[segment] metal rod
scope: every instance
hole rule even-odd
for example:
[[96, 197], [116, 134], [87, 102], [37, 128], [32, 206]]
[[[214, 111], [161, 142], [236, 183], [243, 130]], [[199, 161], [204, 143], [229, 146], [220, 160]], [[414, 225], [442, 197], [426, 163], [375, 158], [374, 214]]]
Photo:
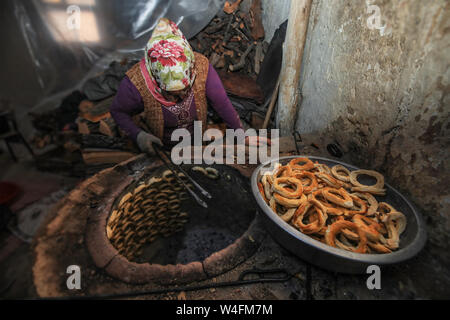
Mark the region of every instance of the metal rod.
[[179, 166], [177, 166], [177, 170], [178, 168], [188, 179], [203, 195], [209, 199], [213, 199], [212, 198], [211, 194], [198, 184], [193, 178], [188, 175], [186, 171]]
[[[283, 269], [274, 269], [272, 270], [252, 270], [244, 271], [238, 278], [238, 280], [215, 283], [193, 286], [184, 286], [151, 290], [122, 293], [91, 296], [68, 297], [52, 298], [41, 298], [37, 300], [88, 300], [109, 299], [113, 299], [129, 297], [134, 297], [143, 295], [162, 294], [171, 293], [169, 292], [195, 291], [213, 288], [218, 288], [234, 286], [242, 286], [259, 283], [272, 283], [285, 282], [291, 279], [293, 276]], [[258, 278], [245, 280], [245, 276], [249, 274], [256, 274]], [[270, 274], [277, 274], [280, 276], [270, 276]], [[269, 277], [265, 276], [269, 274]]]
[[165, 158], [160, 154], [164, 152], [158, 148], [155, 148], [156, 153], [166, 166], [173, 174], [176, 178], [179, 183], [183, 185], [198, 204], [205, 208], [209, 208], [208, 207], [207, 203], [200, 198], [183, 180], [179, 177], [177, 172], [171, 167]]
[[198, 184], [181, 166], [174, 164], [170, 156], [168, 156], [158, 145], [157, 147], [159, 150], [161, 152], [167, 157], [173, 166], [174, 166], [185, 175], [188, 180], [208, 199], [212, 199], [212, 198], [211, 194]]

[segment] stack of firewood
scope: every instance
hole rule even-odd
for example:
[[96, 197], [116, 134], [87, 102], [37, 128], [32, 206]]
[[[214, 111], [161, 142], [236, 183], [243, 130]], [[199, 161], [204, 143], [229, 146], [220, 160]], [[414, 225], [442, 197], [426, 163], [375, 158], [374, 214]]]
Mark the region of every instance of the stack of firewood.
[[99, 102], [95, 103], [85, 100], [80, 103], [79, 110], [79, 116], [77, 120], [78, 132], [83, 136], [80, 146], [82, 156], [85, 163], [91, 165], [110, 163], [118, 163], [134, 156], [134, 150], [130, 141], [124, 144], [124, 134], [117, 125], [109, 112], [110, 105], [112, 104], [114, 97], [110, 97]]
[[226, 1], [223, 9], [223, 13], [219, 13], [206, 28], [193, 38], [190, 42], [193, 49], [209, 58], [211, 64], [220, 71], [225, 72], [239, 72], [254, 78], [258, 75], [265, 51], [267, 50], [267, 44], [264, 40], [265, 33], [262, 23], [261, 14], [262, 16], [261, 0], [236, 0], [234, 1]]

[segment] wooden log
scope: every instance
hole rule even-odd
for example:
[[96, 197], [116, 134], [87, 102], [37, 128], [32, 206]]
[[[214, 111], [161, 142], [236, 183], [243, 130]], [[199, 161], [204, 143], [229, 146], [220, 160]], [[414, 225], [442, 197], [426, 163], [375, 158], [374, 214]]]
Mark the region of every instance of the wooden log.
[[89, 165], [110, 164], [115, 164], [120, 163], [129, 159], [137, 155], [130, 152], [116, 151], [112, 151], [104, 150], [106, 151], [98, 150], [84, 150], [82, 153], [83, 160], [85, 164]]
[[110, 137], [108, 136], [96, 134], [89, 135], [80, 135], [74, 139], [80, 144], [82, 149], [99, 148], [105, 149], [122, 150], [133, 150], [131, 140], [127, 138]]
[[117, 125], [112, 117], [101, 120], [99, 123], [99, 132], [107, 136], [113, 137], [117, 135]]
[[307, 33], [310, 12], [311, 8], [312, 0], [299, 0], [291, 2], [290, 12], [287, 29], [283, 53], [283, 58], [281, 74], [279, 97], [278, 106], [279, 104], [277, 120], [278, 119], [277, 127], [280, 128], [280, 136], [292, 134], [295, 125], [295, 120], [297, 117], [297, 109], [299, 101], [299, 94], [298, 90], [300, 78], [301, 65]]
[[248, 55], [253, 49], [255, 45], [253, 43], [249, 45], [247, 49], [241, 57], [239, 62], [236, 64], [228, 66], [230, 71], [235, 71], [239, 70], [245, 66], [245, 62], [246, 58]]
[[232, 35], [230, 31], [230, 28], [234, 18], [234, 15], [230, 17], [223, 37], [222, 46], [225, 46], [228, 42], [230, 38]]
[[99, 123], [97, 122], [92, 122], [82, 118], [80, 118], [77, 123], [78, 125], [78, 131], [79, 133], [88, 135], [91, 134], [99, 133]]
[[204, 37], [202, 33], [200, 33], [197, 35], [198, 47], [202, 53], [206, 52], [206, 51], [208, 48], [208, 43], [204, 38]]
[[209, 60], [209, 62], [210, 62], [212, 66], [216, 68], [218, 63], [219, 63], [220, 59], [220, 55], [215, 52], [213, 53], [212, 54]]
[[240, 12], [239, 13], [239, 14], [241, 21], [244, 26], [244, 28], [241, 28], [242, 32], [246, 35], [247, 38], [251, 39], [252, 37], [250, 30], [251, 21], [250, 20], [249, 14], [244, 14]]
[[[251, 26], [251, 34], [254, 40], [258, 40], [264, 38], [265, 34], [264, 29], [262, 22], [262, 13], [261, 0], [253, 0], [252, 6], [251, 6], [249, 14], [250, 14]], [[297, 1], [292, 1], [295, 2]]]
[[217, 32], [223, 29], [227, 23], [227, 21], [223, 20], [220, 22], [215, 24], [208, 27], [203, 31], [208, 34], [212, 34]]
[[219, 48], [219, 44], [220, 46], [221, 40], [219, 39], [217, 39], [216, 42], [213, 43], [211, 47], [213, 51], [214, 50], [218, 50]]
[[222, 56], [221, 55], [217, 64], [216, 63], [216, 68], [221, 69], [225, 67], [225, 59], [223, 55]]
[[263, 59], [263, 51], [262, 42], [258, 42], [256, 47], [254, 59], [254, 69], [256, 74], [259, 74], [260, 70], [261, 63]]
[[244, 53], [240, 48], [240, 43], [232, 42], [228, 42], [224, 48], [230, 50], [234, 51], [236, 54], [237, 55], [242, 55]]
[[236, 28], [234, 29], [236, 33], [238, 33], [239, 36], [243, 39], [247, 41], [251, 41], [250, 40], [239, 28]]
[[262, 90], [256, 82], [251, 77], [238, 73], [222, 72], [224, 71], [218, 73], [221, 79], [225, 89], [227, 93], [241, 98], [252, 100], [261, 105], [264, 101], [264, 94]]
[[80, 102], [79, 107], [79, 112], [83, 114], [83, 113], [87, 113], [94, 107], [94, 103], [88, 100], [84, 100]]
[[115, 96], [111, 96], [96, 103], [90, 111], [89, 113], [93, 116], [101, 116], [105, 114], [109, 113], [110, 108], [115, 98]]
[[224, 5], [223, 11], [228, 14], [232, 14], [236, 12], [239, 7], [240, 4], [242, 0], [237, 0], [233, 3], [229, 2], [231, 1], [226, 1]]
[[93, 103], [88, 101], [81, 101], [79, 108], [80, 112], [79, 116], [83, 118], [92, 122], [97, 122], [103, 119], [110, 117], [109, 109], [113, 102], [115, 95], [105, 99], [97, 103]]

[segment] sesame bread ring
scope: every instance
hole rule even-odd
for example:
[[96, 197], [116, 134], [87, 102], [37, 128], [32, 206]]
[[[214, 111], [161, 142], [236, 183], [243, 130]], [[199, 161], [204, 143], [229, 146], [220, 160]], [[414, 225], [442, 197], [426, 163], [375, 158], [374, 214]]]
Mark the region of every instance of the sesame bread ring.
[[119, 209], [120, 208], [128, 201], [132, 198], [132, 193], [128, 192], [130, 193], [128, 193], [122, 197], [118, 205]]
[[391, 253], [392, 251], [387, 246], [380, 243], [378, 243], [370, 242], [369, 240], [368, 245], [369, 247], [379, 253]]
[[219, 171], [217, 169], [210, 167], [209, 167], [205, 169], [207, 173], [207, 176], [212, 179], [219, 179], [220, 175]]
[[336, 247], [349, 251], [352, 251], [355, 247], [352, 245], [344, 234], [345, 233], [340, 233], [338, 237], [339, 239], [339, 241], [336, 237], [335, 241], [336, 243]]
[[349, 194], [351, 198], [353, 201], [353, 207], [350, 209], [346, 209], [345, 208], [344, 213], [346, 217], [351, 217], [354, 215], [358, 214], [362, 215], [366, 214], [367, 210], [367, 206], [364, 200], [360, 199], [360, 198], [355, 196], [351, 194]]
[[275, 193], [274, 192], [273, 197], [277, 203], [285, 207], [290, 208], [298, 208], [303, 202], [307, 201], [307, 197], [304, 195], [300, 196], [302, 197], [298, 199], [292, 199], [284, 197], [277, 193]]
[[311, 160], [307, 158], [302, 157], [300, 158], [296, 158], [290, 161], [289, 164], [289, 165], [292, 169], [293, 170], [310, 170], [314, 168], [314, 164]]
[[[351, 229], [342, 229], [342, 234], [348, 239], [356, 241], [360, 241], [358, 240], [360, 239], [358, 233], [355, 232], [350, 230]], [[343, 220], [346, 221], [348, 220]]]
[[153, 199], [147, 199], [143, 201], [142, 200], [141, 206], [140, 204], [141, 208], [145, 208], [153, 204], [154, 204], [154, 203]]
[[329, 226], [325, 234], [325, 240], [327, 244], [333, 247], [336, 247], [336, 236], [344, 229], [349, 229], [354, 232], [358, 234], [359, 238], [359, 243], [356, 248], [352, 247], [348, 247], [348, 250], [357, 253], [363, 253], [367, 252], [367, 238], [363, 230], [354, 223], [349, 221], [338, 221]]
[[269, 202], [269, 205], [272, 210], [275, 213], [280, 217], [283, 221], [288, 222], [291, 220], [295, 213], [296, 209], [297, 208], [291, 208], [287, 210], [283, 213], [280, 213], [278, 212], [277, 203], [274, 198], [275, 197], [272, 197]]
[[385, 196], [386, 194], [386, 189], [379, 189], [372, 187], [368, 186], [370, 187], [353, 187], [352, 186], [351, 191], [356, 192], [365, 192], [370, 193], [374, 195]]
[[152, 186], [158, 184], [162, 181], [162, 178], [152, 177], [148, 180], [147, 185], [148, 186]]
[[288, 222], [291, 220], [295, 213], [296, 209], [297, 208], [293, 208], [289, 209], [282, 215], [280, 217], [283, 221]]
[[392, 212], [386, 216], [383, 221], [386, 225], [388, 233], [388, 237], [386, 240], [387, 245], [389, 249], [398, 249], [399, 245], [399, 238], [406, 228], [406, 217], [402, 213], [398, 212]]
[[385, 202], [380, 202], [378, 205], [378, 212], [379, 212], [385, 215], [389, 215], [390, 213], [397, 212], [397, 210], [392, 206]]
[[168, 204], [168, 209], [170, 210], [174, 210], [179, 208], [181, 203], [181, 201], [177, 199], [172, 199], [174, 200], [170, 200]]
[[162, 177], [165, 178], [167, 178], [171, 176], [173, 176], [173, 172], [170, 170], [166, 170], [162, 173]]
[[206, 177], [208, 174], [208, 173], [205, 168], [199, 166], [195, 166], [191, 168], [191, 171], [200, 172], [204, 174]]
[[288, 177], [292, 176], [292, 168], [288, 165], [284, 166], [280, 166], [275, 169], [273, 175], [272, 175], [274, 179], [281, 177]]
[[351, 195], [355, 196], [366, 201], [368, 205], [366, 216], [374, 216], [378, 209], [378, 201], [369, 193], [360, 193], [356, 192], [358, 193], [352, 193]]
[[166, 206], [169, 202], [169, 201], [165, 199], [161, 199], [156, 202], [156, 207], [162, 207]]
[[336, 179], [329, 174], [322, 172], [317, 172], [319, 173], [315, 173], [316, 177], [320, 179], [326, 184], [331, 187], [336, 188], [341, 188], [343, 184], [342, 182]]
[[331, 175], [331, 170], [327, 165], [316, 162], [314, 165], [314, 171], [317, 172], [321, 173], [325, 173], [329, 175]]
[[353, 216], [352, 221], [360, 228], [365, 232], [367, 237], [369, 241], [376, 242], [386, 242], [386, 241], [379, 231], [380, 227], [378, 223], [377, 223], [371, 219], [362, 215], [357, 214]]
[[344, 214], [344, 209], [333, 204], [323, 197], [322, 190], [323, 189], [320, 189], [310, 194], [310, 199], [312, 199], [316, 200], [317, 205], [328, 215], [336, 216], [340, 216]]
[[108, 240], [109, 239], [111, 239], [113, 235], [113, 232], [111, 228], [109, 227], [111, 226], [107, 226], [106, 231]]
[[272, 185], [269, 179], [270, 176], [268, 174], [264, 174], [262, 177], [261, 182], [263, 186], [264, 190], [264, 195], [265, 193], [266, 200], [268, 200], [271, 198], [272, 190]]
[[[295, 199], [300, 197], [303, 193], [303, 188], [302, 184], [300, 180], [292, 177], [280, 177], [282, 178], [278, 178], [274, 179], [273, 188], [274, 191], [287, 198]], [[289, 188], [287, 187], [293, 187], [293, 190]]]
[[[363, 192], [367, 192], [380, 195], [385, 194], [384, 183], [384, 176], [376, 171], [370, 170], [365, 170], [359, 169], [361, 170], [355, 170], [350, 173], [350, 183], [354, 186], [351, 191]], [[367, 175], [376, 178], [376, 183], [370, 186], [361, 184], [356, 178], [360, 175]]]
[[139, 193], [147, 188], [147, 185], [143, 184], [139, 185], [134, 191], [134, 193], [135, 195]]
[[154, 188], [149, 188], [149, 189], [145, 191], [145, 195], [148, 197], [153, 195], [159, 192], [158, 189]]
[[267, 203], [268, 202], [266, 197], [263, 185], [261, 182], [258, 182], [257, 185], [258, 185], [258, 189], [264, 201], [265, 202]]
[[[293, 224], [301, 231], [305, 234], [310, 234], [319, 232], [322, 229], [326, 222], [326, 217], [323, 212], [319, 207], [315, 205], [314, 200], [310, 201], [305, 201], [296, 211], [292, 220]], [[302, 221], [307, 217], [309, 217], [310, 222], [306, 224]], [[312, 214], [316, 214], [316, 218], [312, 218]]]
[[160, 200], [164, 200], [168, 199], [168, 194], [163, 192], [159, 193], [152, 198], [155, 202], [156, 202]]
[[327, 187], [322, 189], [322, 193], [324, 198], [331, 202], [343, 207], [351, 209], [354, 205], [353, 200], [347, 191], [343, 188], [338, 189]]
[[113, 210], [113, 211], [110, 216], [109, 219], [109, 223], [113, 223], [117, 222], [118, 219], [120, 215], [118, 211], [119, 210]]
[[397, 211], [394, 207], [385, 202], [380, 202], [378, 205], [378, 209], [376, 213], [376, 217], [381, 221], [384, 221], [389, 214]]
[[341, 165], [336, 165], [331, 168], [331, 172], [334, 177], [339, 180], [345, 182], [349, 182], [350, 180], [350, 170], [349, 170], [345, 167]]
[[[297, 172], [292, 175], [295, 178], [299, 179], [302, 183], [303, 188], [303, 192], [304, 194], [308, 194], [316, 190], [318, 186], [318, 183], [316, 177], [313, 173], [307, 171], [303, 171], [301, 172]], [[309, 180], [309, 184], [308, 182], [307, 180]]]

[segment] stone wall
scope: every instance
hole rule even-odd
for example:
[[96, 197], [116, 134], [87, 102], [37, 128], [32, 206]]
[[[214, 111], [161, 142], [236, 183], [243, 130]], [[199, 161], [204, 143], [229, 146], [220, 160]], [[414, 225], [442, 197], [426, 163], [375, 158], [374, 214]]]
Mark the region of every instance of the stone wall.
[[[338, 141], [355, 165], [379, 170], [385, 174], [388, 182], [403, 192], [420, 207], [428, 226], [428, 234], [433, 248], [447, 248], [450, 242], [450, 164], [449, 160], [450, 128], [450, 68], [450, 2], [445, 0], [424, 1], [420, 0], [402, 0], [398, 1], [380, 0], [344, 0], [340, 1], [314, 0], [302, 68], [300, 90], [302, 94], [295, 128], [302, 133], [315, 133], [330, 141]], [[441, 257], [449, 262], [450, 254], [446, 251]], [[379, 8], [380, 24], [376, 19]]]

